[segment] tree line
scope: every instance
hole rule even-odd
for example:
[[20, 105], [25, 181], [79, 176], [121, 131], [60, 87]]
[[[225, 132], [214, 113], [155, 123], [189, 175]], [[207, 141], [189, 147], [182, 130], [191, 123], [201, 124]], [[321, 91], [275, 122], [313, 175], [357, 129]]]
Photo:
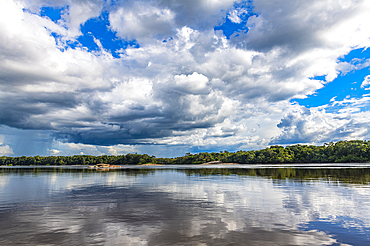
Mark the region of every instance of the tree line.
[[0, 165], [93, 165], [101, 163], [106, 163], [120, 165], [133, 165], [150, 163], [157, 164], [200, 164], [215, 161], [220, 161], [224, 163], [255, 164], [272, 164], [295, 163], [342, 163], [365, 162], [370, 162], [370, 141], [355, 140], [343, 141], [326, 143], [322, 146], [306, 145], [297, 144], [284, 147], [276, 145], [260, 150], [242, 151], [232, 152], [224, 151], [208, 153], [206, 152], [194, 154], [188, 153], [184, 156], [172, 158], [159, 158], [145, 154], [132, 153], [125, 155], [119, 155], [115, 156], [111, 155], [94, 156], [88, 155], [60, 156], [36, 156], [8, 157], [6, 156], [0, 157]]

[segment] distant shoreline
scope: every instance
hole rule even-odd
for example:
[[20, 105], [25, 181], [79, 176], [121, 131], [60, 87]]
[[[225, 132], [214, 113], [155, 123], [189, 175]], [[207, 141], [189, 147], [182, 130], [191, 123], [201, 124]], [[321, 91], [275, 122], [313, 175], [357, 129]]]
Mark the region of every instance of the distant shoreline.
[[193, 154], [187, 152], [184, 156], [167, 158], [152, 156], [145, 154], [132, 153], [124, 155], [107, 155], [97, 156], [85, 155], [63, 156], [34, 156], [10, 157], [4, 156], [0, 157], [0, 166], [9, 165], [17, 166], [46, 165], [98, 165], [102, 163], [108, 163], [111, 165], [139, 165], [143, 166], [174, 165], [233, 165], [252, 164], [261, 165], [268, 164], [272, 165], [277, 164], [296, 164], [315, 163], [319, 164], [332, 163], [370, 163], [370, 141], [355, 140], [349, 141], [342, 141], [326, 143], [321, 146], [295, 144], [297, 145], [282, 146], [274, 145], [264, 149], [247, 151], [241, 150], [234, 152], [223, 151], [217, 152], [204, 152]]
[[[176, 167], [183, 166], [200, 166], [204, 167], [213, 166], [237, 166], [241, 167], [243, 166], [276, 167], [282, 166], [287, 167], [353, 167], [354, 164], [360, 167], [370, 167], [370, 162], [365, 162], [367, 163], [362, 162], [340, 163], [225, 163], [221, 162], [219, 163], [205, 163], [199, 164], [195, 163], [185, 164], [156, 164], [152, 163], [140, 164], [128, 164], [112, 165], [106, 168], [117, 168], [133, 166], [136, 167], [165, 167], [178, 166]], [[38, 167], [87, 167], [89, 168], [96, 167], [95, 165], [93, 166], [85, 164], [60, 165], [55, 165], [47, 164], [45, 165], [0, 165], [0, 168], [13, 167], [29, 167], [33, 168]]]

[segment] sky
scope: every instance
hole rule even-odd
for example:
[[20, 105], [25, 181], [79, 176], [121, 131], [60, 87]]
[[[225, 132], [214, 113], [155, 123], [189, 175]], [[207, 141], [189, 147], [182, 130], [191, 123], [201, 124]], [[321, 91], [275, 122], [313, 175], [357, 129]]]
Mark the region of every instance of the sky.
[[159, 157], [183, 156], [187, 153], [230, 151], [260, 149], [273, 145], [309, 144], [320, 145], [327, 142], [356, 139], [370, 140], [370, 104], [370, 0], [258, 0], [250, 1], [214, 0], [134, 0], [1, 0], [0, 8], [0, 156], [99, 155], [118, 155], [130, 153], [145, 153]]

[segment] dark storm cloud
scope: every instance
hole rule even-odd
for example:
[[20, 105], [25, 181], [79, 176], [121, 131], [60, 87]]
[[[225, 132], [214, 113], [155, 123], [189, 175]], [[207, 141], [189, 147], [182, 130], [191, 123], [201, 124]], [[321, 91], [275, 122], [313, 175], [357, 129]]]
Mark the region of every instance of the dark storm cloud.
[[[126, 121], [115, 124], [110, 123], [108, 124], [104, 123], [99, 126], [90, 127], [86, 126], [80, 126], [76, 124], [68, 125], [67, 129], [61, 129], [53, 135], [58, 139], [69, 142], [79, 143], [108, 146], [118, 144], [148, 144], [153, 143], [153, 139], [160, 139], [173, 136], [181, 136], [184, 132], [196, 129], [206, 129], [215, 125], [218, 121], [209, 121], [194, 123], [193, 121], [183, 122], [183, 119], [169, 118], [152, 118], [145, 120], [142, 116], [139, 120]], [[176, 134], [175, 131], [180, 132]]]
[[[111, 105], [100, 97], [101, 90], [90, 90], [81, 92], [44, 92], [38, 93], [30, 92], [8, 93], [3, 96], [1, 106], [0, 123], [22, 129], [37, 129], [54, 130], [56, 138], [71, 142], [100, 145], [148, 143], [148, 139], [162, 138], [176, 135], [174, 131], [181, 132], [211, 127], [225, 119], [216, 115], [224, 100], [202, 95], [195, 99], [200, 105], [211, 106], [208, 110], [202, 111], [196, 115], [192, 115], [190, 111], [192, 99], [186, 98], [191, 94], [186, 91], [178, 93], [176, 87], [164, 87], [163, 90], [156, 90], [155, 98], [161, 102], [163, 106], [147, 105], [133, 101], [119, 111], [112, 110]], [[83, 106], [87, 113], [78, 115], [78, 113], [58, 115], [63, 109], [69, 111]], [[211, 119], [203, 120], [207, 117], [214, 115]]]
[[[52, 111], [57, 111], [74, 107], [79, 104], [75, 94], [69, 93], [16, 93], [8, 93], [3, 96], [0, 101], [0, 123], [9, 126], [24, 129], [42, 129], [49, 130], [54, 129], [48, 120], [44, 120], [43, 116]], [[40, 118], [36, 118], [32, 116], [40, 116]]]
[[64, 92], [50, 93], [44, 92], [46, 93], [35, 93], [33, 94], [29, 93], [27, 94], [27, 98], [25, 98], [25, 103], [36, 104], [44, 104], [50, 109], [54, 108], [54, 107], [59, 109], [68, 108], [74, 107], [80, 103], [81, 103], [80, 99], [78, 97], [78, 93], [70, 93]]
[[53, 76], [51, 76], [42, 72], [41, 70], [37, 71], [27, 71], [13, 70], [6, 67], [5, 68], [0, 66], [0, 86], [13, 87], [28, 85], [33, 84], [41, 84], [47, 82], [51, 80], [55, 81], [57, 79]]

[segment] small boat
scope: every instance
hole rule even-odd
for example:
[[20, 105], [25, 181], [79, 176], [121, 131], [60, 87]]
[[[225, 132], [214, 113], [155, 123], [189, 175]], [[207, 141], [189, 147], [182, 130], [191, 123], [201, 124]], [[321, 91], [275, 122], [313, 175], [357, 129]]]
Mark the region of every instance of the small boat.
[[120, 168], [122, 167], [118, 165], [114, 165], [101, 163], [99, 164], [97, 164], [93, 166], [89, 166], [89, 168], [102, 169], [111, 169]]

